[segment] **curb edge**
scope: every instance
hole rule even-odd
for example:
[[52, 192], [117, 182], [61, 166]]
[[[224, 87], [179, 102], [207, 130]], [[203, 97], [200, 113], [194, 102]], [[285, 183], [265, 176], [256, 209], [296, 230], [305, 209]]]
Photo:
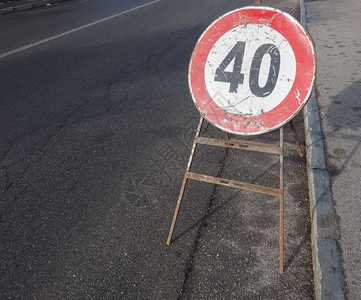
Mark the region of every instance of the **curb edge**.
[[[338, 237], [336, 228], [335, 213], [332, 201], [331, 190], [328, 172], [326, 166], [322, 135], [317, 98], [316, 94], [314, 90], [310, 99], [303, 110], [307, 153], [307, 171], [309, 186], [310, 209], [311, 225], [311, 242], [313, 266], [315, 295], [316, 300], [335, 299], [345, 299], [345, 295], [341, 263], [337, 242]], [[300, 0], [300, 20], [302, 25], [307, 29], [306, 8], [304, 0]]]
[[71, 1], [69, 0], [40, 0], [38, 1], [29, 3], [18, 5], [11, 6], [7, 8], [0, 9], [0, 15], [11, 13], [18, 12], [30, 9], [37, 8], [44, 6], [46, 6], [49, 4], [51, 5], [68, 1]]

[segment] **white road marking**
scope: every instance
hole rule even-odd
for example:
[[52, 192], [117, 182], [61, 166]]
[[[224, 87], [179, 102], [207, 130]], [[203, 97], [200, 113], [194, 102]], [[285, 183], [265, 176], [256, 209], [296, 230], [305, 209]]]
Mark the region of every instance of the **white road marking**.
[[122, 12], [112, 15], [82, 26], [76, 28], [65, 32], [42, 40], [22, 47], [18, 48], [2, 54], [0, 54], [0, 59], [1, 59], [8, 56], [25, 50], [56, 39], [70, 34], [84, 29], [100, 23], [120, 16], [136, 10], [155, 3], [161, 1], [159, 0], [154, 0], [154, 1], [138, 6]]

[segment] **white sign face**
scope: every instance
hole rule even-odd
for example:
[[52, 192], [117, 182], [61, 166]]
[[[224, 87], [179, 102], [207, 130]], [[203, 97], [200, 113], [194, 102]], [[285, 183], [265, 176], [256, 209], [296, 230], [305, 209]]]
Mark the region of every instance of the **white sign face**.
[[[239, 26], [225, 33], [213, 46], [208, 56], [204, 74], [206, 86], [209, 94], [218, 106], [229, 113], [254, 116], [262, 114], [271, 110], [278, 106], [291, 90], [296, 74], [296, 61], [294, 53], [288, 41], [277, 31], [267, 26], [262, 26], [258, 24], [249, 24]], [[220, 72], [230, 75], [237, 72], [240, 77], [233, 88], [232, 84], [229, 80], [218, 81], [216, 74], [218, 68]], [[267, 88], [267, 83], [272, 79], [272, 84]], [[235, 72], [237, 62], [240, 68]], [[251, 68], [258, 69], [252, 73]]]

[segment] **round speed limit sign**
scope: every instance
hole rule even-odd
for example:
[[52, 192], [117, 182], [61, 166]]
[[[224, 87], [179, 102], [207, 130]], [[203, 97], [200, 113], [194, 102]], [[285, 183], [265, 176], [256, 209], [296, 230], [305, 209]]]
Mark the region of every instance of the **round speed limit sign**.
[[228, 13], [216, 20], [207, 28], [199, 39], [193, 52], [189, 67], [189, 85], [193, 100], [201, 115], [214, 125], [227, 132], [242, 135], [253, 135], [265, 133], [280, 127], [292, 119], [304, 106], [311, 94], [315, 77], [315, 52], [312, 39], [300, 23], [289, 15], [279, 10], [267, 7], [246, 7]]

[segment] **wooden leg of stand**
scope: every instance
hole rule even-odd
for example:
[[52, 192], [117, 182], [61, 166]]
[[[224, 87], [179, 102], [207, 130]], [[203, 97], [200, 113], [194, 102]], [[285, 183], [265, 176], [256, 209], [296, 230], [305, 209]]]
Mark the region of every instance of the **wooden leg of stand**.
[[283, 262], [284, 260], [283, 256], [284, 244], [283, 246], [284, 240], [284, 169], [284, 145], [283, 128], [280, 128], [280, 145], [281, 149], [280, 160], [280, 189], [281, 193], [280, 198], [280, 223], [279, 244], [279, 269], [280, 273], [283, 273]]
[[290, 124], [290, 125], [292, 132], [293, 135], [297, 146], [297, 150], [300, 156], [302, 157], [304, 156], [303, 153], [299, 140], [299, 139], [296, 132], [293, 121], [291, 119]]
[[203, 122], [203, 117], [201, 117], [198, 125], [197, 130], [193, 144], [189, 160], [187, 166], [186, 171], [181, 188], [176, 207], [172, 222], [169, 233], [167, 241], [167, 245], [170, 245], [173, 233], [178, 215], [180, 209], [181, 203], [186, 185], [188, 178], [187, 179], [187, 174], [190, 170], [194, 155], [196, 147], [196, 138], [199, 136], [200, 132]]
[[188, 177], [187, 179], [186, 175], [185, 174], [183, 181], [177, 203], [175, 211], [171, 225], [170, 230], [167, 241], [167, 245], [170, 245], [173, 233], [178, 215], [180, 207], [184, 192]]
[[229, 143], [230, 137], [228, 132], [226, 132], [226, 138], [228, 145]]

